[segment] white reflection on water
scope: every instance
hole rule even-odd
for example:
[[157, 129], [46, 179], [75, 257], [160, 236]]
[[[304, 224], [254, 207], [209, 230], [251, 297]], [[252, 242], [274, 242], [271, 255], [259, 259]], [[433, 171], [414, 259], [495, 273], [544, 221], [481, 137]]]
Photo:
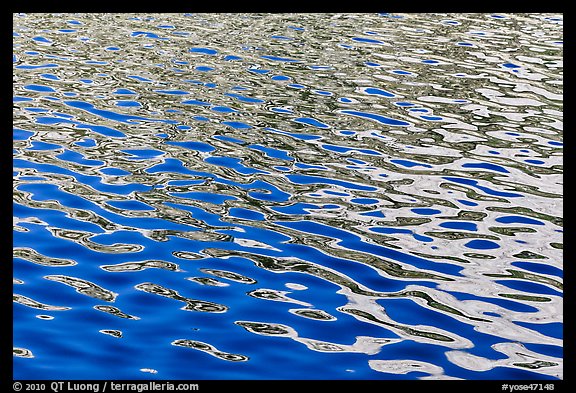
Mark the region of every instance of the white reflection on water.
[[[564, 342], [556, 328], [563, 323], [563, 17], [541, 14], [145, 14], [13, 14], [14, 281], [20, 293], [15, 295], [14, 357], [33, 359], [39, 370], [46, 365], [31, 353], [55, 354], [53, 343], [75, 344], [53, 332], [86, 329], [84, 322], [133, 351], [124, 359], [131, 369], [170, 377], [170, 366], [150, 368], [134, 355], [145, 343], [128, 327], [99, 326], [106, 313], [133, 324], [135, 331], [166, 331], [158, 313], [170, 321], [165, 351], [181, 346], [248, 367], [262, 344], [282, 346], [282, 337], [300, 343], [301, 360], [319, 353], [350, 353], [367, 355], [346, 371], [361, 367], [384, 379], [389, 374], [426, 379], [456, 379], [504, 367], [562, 379], [562, 359], [548, 354], [560, 352]], [[220, 333], [192, 339], [177, 320], [182, 310], [222, 315]], [[423, 358], [388, 359], [394, 348], [409, 343]], [[249, 332], [253, 345], [235, 351], [232, 337]], [[57, 329], [59, 320], [52, 311], [86, 316]], [[433, 345], [446, 348], [441, 361], [426, 358], [424, 347]], [[209, 318], [196, 322], [201, 332], [214, 330]], [[473, 350], [499, 352], [507, 358], [490, 359]], [[52, 331], [51, 343], [38, 343], [32, 338]], [[304, 375], [314, 372], [304, 363], [294, 365]], [[83, 303], [92, 300], [114, 302], [117, 306]], [[395, 314], [409, 301], [409, 315]], [[169, 313], [173, 300], [186, 304]], [[472, 327], [474, 335], [454, 326]]]

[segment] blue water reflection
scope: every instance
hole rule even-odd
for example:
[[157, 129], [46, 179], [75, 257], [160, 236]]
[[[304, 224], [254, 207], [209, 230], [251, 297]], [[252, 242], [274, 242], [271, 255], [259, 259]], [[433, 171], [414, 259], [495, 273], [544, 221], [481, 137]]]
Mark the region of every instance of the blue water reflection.
[[160, 379], [323, 379], [454, 379], [553, 380], [563, 376], [563, 17], [555, 14], [209, 14], [13, 14], [13, 379]]

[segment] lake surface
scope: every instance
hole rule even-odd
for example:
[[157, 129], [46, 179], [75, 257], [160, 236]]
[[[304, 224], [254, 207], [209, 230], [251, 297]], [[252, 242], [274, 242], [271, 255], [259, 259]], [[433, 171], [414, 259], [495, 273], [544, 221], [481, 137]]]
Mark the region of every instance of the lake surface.
[[551, 14], [13, 14], [13, 376], [17, 379], [563, 379], [563, 16]]

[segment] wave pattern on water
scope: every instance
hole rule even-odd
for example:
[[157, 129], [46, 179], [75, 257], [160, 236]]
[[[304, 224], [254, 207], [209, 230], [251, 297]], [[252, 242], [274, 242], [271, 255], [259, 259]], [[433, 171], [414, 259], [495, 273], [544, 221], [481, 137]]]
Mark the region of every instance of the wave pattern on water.
[[213, 379], [563, 379], [563, 17], [549, 14], [381, 14], [13, 14], [13, 186], [14, 378]]

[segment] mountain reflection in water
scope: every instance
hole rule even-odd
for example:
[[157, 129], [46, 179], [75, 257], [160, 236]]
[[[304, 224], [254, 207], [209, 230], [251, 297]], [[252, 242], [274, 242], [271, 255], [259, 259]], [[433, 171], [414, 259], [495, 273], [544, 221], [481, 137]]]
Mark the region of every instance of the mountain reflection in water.
[[546, 14], [44, 14], [13, 14], [13, 375], [21, 379], [563, 379], [563, 16]]

